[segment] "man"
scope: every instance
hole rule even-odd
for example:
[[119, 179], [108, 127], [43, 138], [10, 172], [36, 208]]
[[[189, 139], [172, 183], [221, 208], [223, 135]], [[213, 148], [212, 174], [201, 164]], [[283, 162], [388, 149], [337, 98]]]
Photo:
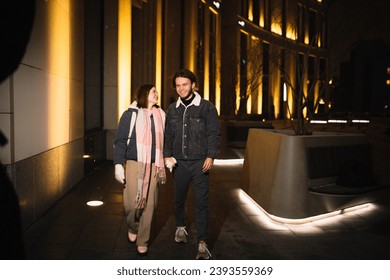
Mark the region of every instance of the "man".
[[198, 235], [198, 251], [196, 259], [209, 259], [211, 255], [207, 247], [208, 237], [208, 227], [209, 215], [208, 202], [209, 172], [213, 166], [213, 162], [219, 153], [220, 143], [220, 124], [217, 111], [214, 105], [210, 102], [202, 98], [195, 90], [197, 81], [194, 73], [186, 69], [182, 69], [177, 72], [173, 78], [172, 84], [179, 96], [178, 100], [170, 105], [167, 110], [164, 149], [164, 156], [166, 165], [168, 169], [173, 170], [173, 174], [175, 190], [175, 217], [177, 229], [175, 235], [175, 241], [179, 243], [186, 243], [188, 234], [186, 230], [185, 219], [185, 202], [190, 182], [192, 186], [195, 202], [195, 215], [196, 227]]

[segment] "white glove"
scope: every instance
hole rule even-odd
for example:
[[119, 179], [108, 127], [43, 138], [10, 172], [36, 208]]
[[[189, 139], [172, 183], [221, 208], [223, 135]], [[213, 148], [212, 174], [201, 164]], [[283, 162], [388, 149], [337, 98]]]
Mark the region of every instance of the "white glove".
[[172, 172], [173, 168], [176, 164], [177, 162], [175, 158], [173, 157], [169, 158], [166, 158], [165, 162], [165, 166], [169, 169], [170, 172]]
[[118, 182], [123, 184], [125, 183], [125, 179], [124, 168], [122, 164], [115, 164], [115, 178]]

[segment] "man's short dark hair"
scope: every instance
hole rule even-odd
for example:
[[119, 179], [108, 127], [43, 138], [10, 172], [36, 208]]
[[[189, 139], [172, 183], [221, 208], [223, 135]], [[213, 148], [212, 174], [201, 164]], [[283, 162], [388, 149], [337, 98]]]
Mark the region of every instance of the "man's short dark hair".
[[191, 81], [191, 84], [194, 83], [196, 84], [197, 83], [197, 79], [195, 74], [191, 71], [187, 69], [182, 69], [178, 71], [177, 71], [174, 76], [172, 82], [173, 89], [174, 88], [176, 88], [176, 81], [175, 83], [176, 78], [180, 77], [187, 78]]

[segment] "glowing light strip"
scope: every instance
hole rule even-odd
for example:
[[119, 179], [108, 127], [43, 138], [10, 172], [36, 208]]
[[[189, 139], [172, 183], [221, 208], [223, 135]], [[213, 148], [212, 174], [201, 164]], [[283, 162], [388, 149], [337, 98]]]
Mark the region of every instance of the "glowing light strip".
[[310, 123], [322, 124], [326, 124], [329, 123], [325, 120], [311, 120]]
[[156, 40], [156, 76], [155, 74], [156, 78], [155, 84], [156, 88], [159, 93], [158, 105], [161, 106], [162, 94], [161, 96], [162, 88], [162, 52], [163, 48], [162, 43], [162, 35], [160, 34], [163, 34], [162, 27], [163, 26], [162, 21], [162, 1], [157, 1], [156, 12], [156, 34], [155, 32]]
[[233, 165], [239, 165], [243, 164], [244, 160], [245, 159], [215, 159], [214, 161], [214, 165], [222, 166]]
[[[342, 216], [347, 213], [365, 211], [363, 212], [371, 211], [375, 206], [371, 203], [367, 203], [350, 207], [343, 209], [334, 211], [327, 213], [299, 219], [292, 219], [280, 217], [270, 214], [254, 201], [246, 192], [241, 189], [237, 189], [240, 201], [245, 204], [249, 205], [252, 211], [253, 211], [258, 215], [261, 222], [271, 228], [279, 227], [284, 225], [287, 226], [291, 226], [295, 225], [300, 226], [305, 225], [309, 225], [313, 222], [318, 221], [322, 221], [328, 219], [330, 224], [336, 216]], [[221, 166], [226, 166], [243, 165], [244, 159], [214, 159], [214, 165]], [[313, 228], [308, 228], [308, 231], [313, 230]]]
[[337, 120], [331, 119], [327, 121], [330, 123], [347, 123], [347, 120]]
[[252, 209], [258, 210], [261, 214], [265, 214], [265, 216], [269, 218], [269, 220], [273, 222], [278, 224], [293, 225], [302, 225], [310, 223], [316, 221], [322, 220], [340, 215], [354, 211], [365, 209], [366, 210], [371, 210], [373, 206], [371, 203], [368, 203], [347, 208], [340, 210], [335, 211], [324, 214], [309, 217], [300, 219], [292, 219], [279, 217], [274, 215], [270, 214], [266, 211], [260, 206], [246, 193], [241, 189], [239, 194], [242, 201], [252, 205]]
[[[47, 129], [44, 131], [47, 135], [47, 148], [52, 148], [68, 142], [72, 140], [70, 134], [70, 114], [74, 108], [70, 104], [72, 70], [77, 68], [71, 68], [72, 58], [74, 54], [72, 52], [75, 43], [71, 40], [75, 29], [71, 29], [71, 24], [70, 15], [73, 11], [69, 0], [65, 1], [61, 1], [61, 5], [55, 1], [49, 1], [47, 4], [48, 27], [48, 49], [47, 54], [48, 56], [47, 91], [41, 93], [46, 95], [47, 106], [43, 112], [36, 112], [47, 121]], [[40, 127], [40, 132], [43, 132]], [[42, 129], [44, 127], [42, 122]]]
[[[332, 119], [327, 121], [325, 120], [311, 120], [310, 123], [324, 124], [331, 123], [347, 123], [347, 120], [334, 120]], [[368, 120], [352, 120], [352, 123], [370, 123], [370, 121]]]
[[352, 120], [352, 123], [370, 123], [370, 121], [368, 120]]
[[128, 106], [130, 101], [131, 78], [131, 1], [123, 0], [118, 1], [118, 90], [117, 119], [119, 120], [122, 113], [126, 110]]

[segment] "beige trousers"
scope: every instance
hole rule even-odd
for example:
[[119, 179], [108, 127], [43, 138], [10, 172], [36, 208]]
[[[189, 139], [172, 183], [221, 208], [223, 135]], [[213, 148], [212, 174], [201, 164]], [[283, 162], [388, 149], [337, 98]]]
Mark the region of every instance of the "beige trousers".
[[138, 164], [136, 161], [128, 160], [126, 163], [126, 185], [123, 191], [123, 195], [125, 214], [126, 219], [130, 232], [137, 234], [137, 240], [136, 242], [137, 246], [147, 246], [150, 236], [151, 227], [153, 216], [154, 210], [157, 205], [158, 190], [157, 185], [157, 181], [155, 175], [155, 165], [153, 162], [146, 206], [143, 212], [139, 222], [135, 222], [134, 216], [136, 208], [136, 204], [135, 200], [138, 188], [137, 183]]

